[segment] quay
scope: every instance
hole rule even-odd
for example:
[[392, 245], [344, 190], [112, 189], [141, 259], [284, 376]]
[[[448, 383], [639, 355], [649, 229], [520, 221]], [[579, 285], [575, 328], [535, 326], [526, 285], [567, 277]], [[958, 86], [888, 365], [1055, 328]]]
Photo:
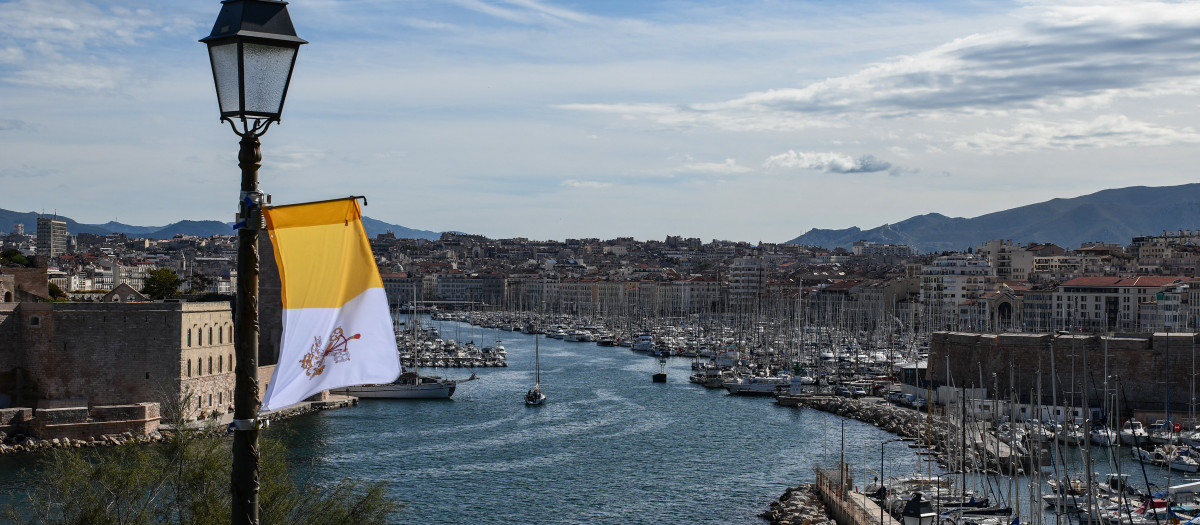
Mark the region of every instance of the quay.
[[[759, 515], [774, 525], [797, 525], [801, 524], [816, 525], [831, 519], [838, 525], [901, 525], [898, 521], [860, 491], [853, 489], [853, 477], [845, 464], [839, 469], [816, 469], [816, 482], [787, 490], [778, 503], [772, 503], [772, 510]], [[798, 493], [808, 496], [804, 499], [797, 498]]]

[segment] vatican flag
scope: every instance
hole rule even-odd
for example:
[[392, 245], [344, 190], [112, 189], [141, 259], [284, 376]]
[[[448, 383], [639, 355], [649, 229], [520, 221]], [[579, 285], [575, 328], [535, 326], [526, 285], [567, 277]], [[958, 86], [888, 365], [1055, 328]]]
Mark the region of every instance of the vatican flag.
[[279, 359], [263, 399], [263, 410], [275, 410], [301, 401], [324, 390], [361, 384], [393, 382], [402, 372], [385, 292], [361, 220], [361, 210], [356, 198], [263, 208], [282, 284], [283, 328]]

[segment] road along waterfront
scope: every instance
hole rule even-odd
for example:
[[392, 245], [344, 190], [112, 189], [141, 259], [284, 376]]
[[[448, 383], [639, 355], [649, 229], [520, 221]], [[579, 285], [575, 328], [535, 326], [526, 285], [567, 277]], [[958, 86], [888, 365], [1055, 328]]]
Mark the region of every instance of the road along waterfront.
[[[509, 367], [474, 369], [480, 380], [463, 384], [450, 401], [364, 400], [355, 408], [316, 413], [271, 426], [270, 431], [286, 435], [296, 472], [329, 481], [345, 476], [388, 481], [391, 493], [407, 504], [401, 521], [429, 523], [764, 523], [758, 516], [787, 488], [814, 479], [813, 467], [835, 465], [842, 456], [843, 428], [846, 461], [857, 465], [855, 474], [868, 484], [880, 462], [880, 443], [895, 437], [871, 425], [818, 411], [777, 407], [771, 398], [730, 397], [723, 389], [710, 390], [688, 382], [691, 359], [673, 358], [667, 362], [668, 383], [653, 383], [650, 376], [660, 370], [658, 360], [622, 347], [540, 338], [542, 385], [549, 399], [542, 407], [525, 407], [521, 397], [533, 384], [534, 335], [500, 331]], [[902, 441], [884, 445], [888, 474], [917, 471], [918, 458]], [[442, 336], [492, 344], [497, 333], [462, 323], [445, 323]], [[466, 377], [470, 369], [425, 369], [421, 372]]]

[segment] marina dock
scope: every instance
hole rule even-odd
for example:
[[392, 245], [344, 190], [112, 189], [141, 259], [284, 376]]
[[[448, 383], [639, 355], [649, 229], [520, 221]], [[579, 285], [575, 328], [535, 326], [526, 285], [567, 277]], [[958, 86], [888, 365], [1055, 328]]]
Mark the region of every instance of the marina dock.
[[900, 522], [882, 510], [879, 505], [864, 494], [854, 489], [852, 475], [848, 472], [835, 469], [826, 469], [816, 468], [816, 489], [830, 516], [840, 525], [900, 525]]

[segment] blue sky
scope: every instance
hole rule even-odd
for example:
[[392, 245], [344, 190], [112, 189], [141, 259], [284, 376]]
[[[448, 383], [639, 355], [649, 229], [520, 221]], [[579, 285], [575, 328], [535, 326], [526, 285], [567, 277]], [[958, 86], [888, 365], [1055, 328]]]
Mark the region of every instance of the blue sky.
[[[929, 212], [968, 217], [1055, 198], [1135, 185], [1163, 186], [1194, 182], [1200, 85], [1200, 5], [1189, 3], [896, 2], [440, 0], [296, 0], [288, 6], [299, 35], [311, 43], [302, 47], [282, 121], [263, 137], [262, 187], [280, 204], [356, 194], [368, 195], [367, 216], [408, 227], [538, 239], [686, 236], [781, 243], [814, 228], [872, 227]], [[182, 219], [233, 221], [238, 191], [237, 137], [219, 121], [206, 50], [197, 40], [208, 34], [221, 4], [194, 0], [11, 0], [0, 4], [0, 209], [55, 212], [82, 222], [162, 225]]]

